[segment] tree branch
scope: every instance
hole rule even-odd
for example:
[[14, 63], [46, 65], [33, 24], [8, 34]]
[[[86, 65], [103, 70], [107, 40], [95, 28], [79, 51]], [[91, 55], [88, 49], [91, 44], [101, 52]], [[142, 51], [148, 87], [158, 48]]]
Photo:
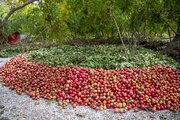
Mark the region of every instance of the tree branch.
[[116, 19], [115, 19], [113, 14], [110, 14], [110, 15], [112, 18], [115, 24], [117, 29], [118, 35], [124, 48], [124, 51], [126, 55], [126, 59], [128, 59], [127, 50], [122, 37], [120, 31], [118, 24], [117, 25]]
[[169, 23], [165, 21], [171, 29], [176, 35], [180, 35], [180, 33], [176, 32], [173, 28]]
[[29, 51], [34, 41], [40, 36], [42, 35], [40, 34], [43, 34], [48, 28], [47, 26], [43, 31], [36, 36], [31, 42], [28, 49], [27, 48], [27, 53]]
[[137, 23], [135, 31], [132, 33], [131, 38], [131, 43], [133, 38], [133, 37], [136, 32], [138, 31], [139, 27], [139, 26], [144, 15], [145, 11], [143, 10], [141, 15]]
[[11, 15], [18, 10], [21, 9], [26, 6], [34, 2], [35, 1], [39, 1], [37, 0], [30, 0], [21, 5], [10, 10], [10, 11], [6, 16], [2, 22], [1, 24], [0, 22], [0, 28], [2, 28], [6, 23]]
[[172, 26], [163, 18], [162, 18], [165, 22], [171, 29], [176, 35], [180, 35], [180, 34], [177, 30], [177, 33]]
[[24, 48], [22, 53], [24, 53], [26, 49], [26, 47], [28, 43], [28, 41], [29, 41], [33, 31], [33, 27], [31, 27], [29, 35], [26, 35]]

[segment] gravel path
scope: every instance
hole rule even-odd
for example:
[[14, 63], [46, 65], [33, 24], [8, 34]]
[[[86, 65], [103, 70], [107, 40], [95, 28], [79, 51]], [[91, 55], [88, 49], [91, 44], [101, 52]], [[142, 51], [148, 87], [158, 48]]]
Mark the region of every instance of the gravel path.
[[[168, 110], [158, 111], [154, 113], [152, 112], [144, 111], [140, 111], [136, 113], [132, 110], [129, 111], [123, 114], [119, 113], [115, 113], [114, 114], [113, 109], [109, 109], [101, 111], [97, 111], [93, 109], [88, 106], [78, 106], [75, 108], [72, 107], [72, 105], [69, 105], [65, 108], [59, 106], [57, 102], [53, 101], [48, 101], [44, 99], [37, 100], [33, 100], [28, 96], [24, 93], [22, 95], [18, 95], [15, 90], [12, 90], [7, 87], [3, 86], [2, 87], [3, 82], [0, 82], [0, 120], [180, 120], [180, 109], [178, 113], [174, 113]], [[0, 67], [8, 60], [11, 58], [0, 58]]]

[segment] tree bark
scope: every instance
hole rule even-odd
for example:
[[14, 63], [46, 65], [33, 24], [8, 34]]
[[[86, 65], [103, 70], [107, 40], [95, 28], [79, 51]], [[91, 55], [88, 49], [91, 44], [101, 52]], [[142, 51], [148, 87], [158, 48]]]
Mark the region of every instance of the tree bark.
[[[139, 27], [143, 17], [145, 13], [145, 10], [143, 10], [139, 19], [137, 23], [135, 31], [133, 32], [130, 40], [131, 40], [131, 43], [132, 43], [132, 39], [134, 44], [133, 45], [131, 44], [129, 45], [132, 47], [132, 54], [134, 54], [136, 45], [138, 41], [137, 40], [138, 38], [137, 37], [133, 40], [133, 37], [136, 32], [139, 32]], [[132, 45], [132, 46], [131, 46], [131, 45]]]
[[168, 27], [168, 30], [169, 40], [171, 43], [171, 33], [169, 29]]
[[117, 29], [118, 35], [124, 48], [124, 51], [126, 55], [126, 59], [128, 60], [128, 56], [126, 47], [123, 40], [122, 36], [120, 32], [119, 27], [117, 23], [115, 18], [114, 18], [113, 14], [110, 15], [114, 21], [115, 24]]
[[177, 31], [175, 34], [175, 36], [173, 40], [172, 41], [172, 42], [179, 41], [180, 41], [180, 23], [179, 23]]
[[12, 9], [11, 9], [4, 19], [2, 21], [0, 24], [0, 29], [2, 29], [2, 28], [6, 23], [11, 15], [18, 10], [21, 9], [26, 6], [34, 2], [35, 1], [39, 1], [37, 0], [30, 0], [24, 3], [25, 4], [19, 5], [19, 6]]
[[131, 42], [130, 46], [132, 44], [132, 40], [133, 41], [135, 44], [136, 40], [134, 42], [133, 39], [133, 37], [135, 33], [139, 30], [139, 26], [144, 15], [145, 11], [143, 10], [141, 15], [137, 23], [135, 31], [132, 33], [130, 41]]
[[27, 52], [28, 52], [36, 39], [40, 36], [42, 35], [40, 34], [43, 34], [48, 28], [47, 26], [43, 31], [36, 36], [31, 42], [28, 49], [27, 48]]
[[146, 39], [146, 23], [145, 21], [144, 32], [143, 38], [144, 40], [143, 41], [147, 40]]
[[32, 30], [33, 27], [31, 27], [29, 35], [27, 35], [26, 39], [25, 37], [25, 42], [23, 52], [22, 52], [23, 54], [26, 50], [26, 49], [28, 42], [29, 41], [33, 31], [33, 28]]

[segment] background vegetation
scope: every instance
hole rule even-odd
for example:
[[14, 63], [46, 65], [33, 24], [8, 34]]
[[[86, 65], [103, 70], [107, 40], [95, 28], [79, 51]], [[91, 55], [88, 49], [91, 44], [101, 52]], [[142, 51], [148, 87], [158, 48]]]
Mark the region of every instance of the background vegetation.
[[[47, 40], [51, 42], [56, 41], [61, 41], [67, 39], [105, 39], [112, 40], [118, 37], [117, 29], [113, 19], [113, 17], [115, 18], [120, 30], [122, 36], [126, 38], [130, 38], [134, 36], [140, 39], [152, 40], [160, 36], [167, 37], [169, 25], [177, 30], [179, 24], [180, 18], [179, 12], [180, 12], [180, 0], [115, 0], [39, 0], [38, 2], [31, 4], [20, 10], [16, 12], [12, 15], [2, 31], [3, 35], [8, 36], [8, 33], [14, 32], [16, 31], [24, 34], [28, 34], [31, 32], [35, 36], [41, 32], [44, 28], [48, 27], [48, 29], [43, 35], [43, 40]], [[0, 18], [3, 19], [10, 9], [21, 4], [28, 0], [12, 0], [14, 1], [4, 0], [7, 2], [0, 6]]]
[[[23, 48], [14, 49], [13, 51], [21, 50], [15, 53], [7, 52], [9, 50], [1, 50], [0, 57], [10, 56], [35, 49], [37, 48], [30, 49], [34, 45], [44, 47], [55, 46], [64, 44], [77, 45], [89, 45], [109, 43], [114, 44], [123, 44], [119, 47], [112, 46], [108, 47], [106, 46], [88, 47], [67, 47], [67, 48], [71, 54], [68, 53], [65, 47], [57, 48], [44, 49], [34, 52], [36, 51], [30, 52], [31, 58], [35, 52], [39, 56], [33, 58], [43, 62], [47, 62], [51, 65], [71, 65], [71, 64], [89, 67], [99, 67], [106, 68], [106, 64], [109, 65], [109, 69], [113, 68], [117, 65], [119, 69], [122, 62], [128, 62], [128, 65], [134, 67], [140, 67], [161, 64], [175, 65], [176, 63], [172, 60], [152, 51], [147, 50], [136, 46], [141, 45], [159, 51], [163, 51], [162, 53], [169, 55], [179, 61], [179, 54], [178, 49], [179, 42], [171, 44], [173, 42], [167, 43], [167, 41], [178, 41], [173, 39], [179, 37], [180, 21], [180, 0], [33, 0], [37, 2], [32, 3], [17, 11], [10, 17], [5, 25], [0, 29], [0, 33], [4, 36], [4, 40], [13, 33], [17, 32], [26, 35], [27, 39], [23, 43]], [[0, 5], [0, 19], [4, 19], [9, 12], [11, 10], [31, 0], [4, 0]], [[53, 59], [58, 63], [52, 63], [48, 60], [54, 58], [46, 57], [47, 61], [41, 61], [38, 57], [42, 57], [43, 58], [45, 54], [58, 57]], [[96, 61], [92, 64], [87, 60], [86, 56], [90, 56], [90, 59], [96, 58]], [[57, 55], [58, 51], [57, 50], [65, 52], [60, 54], [66, 56], [67, 60]], [[100, 51], [104, 49], [106, 53], [100, 52], [100, 58], [98, 58], [98, 51]], [[164, 52], [167, 48], [173, 52], [173, 56], [169, 51]], [[2, 46], [5, 46], [3, 40], [0, 39]], [[134, 65], [134, 61], [138, 60], [138, 64]], [[112, 56], [114, 63], [110, 63]], [[100, 65], [99, 61], [103, 61], [104, 62]], [[73, 62], [74, 59], [79, 59], [75, 62]], [[146, 43], [151, 43], [150, 47]], [[78, 50], [82, 50], [80, 55]], [[107, 53], [109, 58], [105, 58]], [[58, 62], [63, 59], [62, 63]], [[157, 41], [161, 41], [160, 45]], [[91, 54], [87, 52], [95, 52]], [[115, 57], [119, 55], [119, 59]], [[78, 56], [79, 58], [73, 58]], [[80, 63], [77, 61], [80, 59]], [[166, 61], [172, 61], [169, 63]]]

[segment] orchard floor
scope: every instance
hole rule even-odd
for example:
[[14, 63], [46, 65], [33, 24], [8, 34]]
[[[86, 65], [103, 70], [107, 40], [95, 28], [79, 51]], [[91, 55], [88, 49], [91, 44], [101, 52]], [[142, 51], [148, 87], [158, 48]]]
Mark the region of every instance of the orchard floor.
[[[33, 100], [28, 96], [24, 93], [22, 95], [18, 95], [15, 90], [12, 90], [7, 87], [3, 86], [2, 87], [3, 82], [0, 82], [0, 120], [180, 120], [180, 110], [176, 113], [169, 111], [170, 110], [156, 111], [155, 113], [148, 111], [144, 111], [134, 112], [133, 109], [127, 112], [122, 114], [120, 113], [114, 113], [113, 109], [109, 109], [101, 111], [97, 111], [93, 109], [88, 106], [78, 106], [75, 108], [72, 107], [72, 105], [68, 105], [68, 106], [64, 108], [60, 106], [59, 106], [57, 102], [48, 102], [48, 100], [42, 99], [38, 100]], [[0, 58], [0, 68], [6, 61], [10, 59], [8, 58]]]

